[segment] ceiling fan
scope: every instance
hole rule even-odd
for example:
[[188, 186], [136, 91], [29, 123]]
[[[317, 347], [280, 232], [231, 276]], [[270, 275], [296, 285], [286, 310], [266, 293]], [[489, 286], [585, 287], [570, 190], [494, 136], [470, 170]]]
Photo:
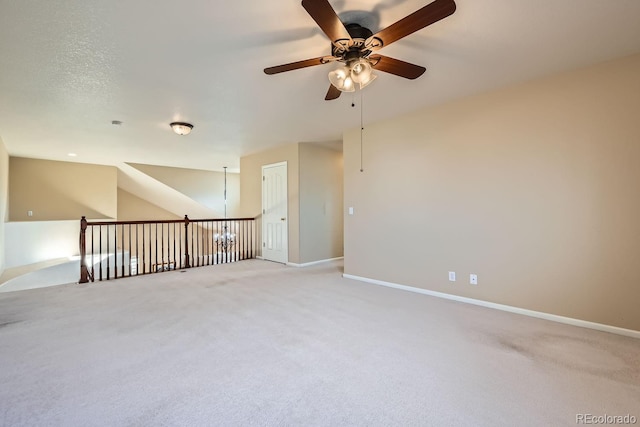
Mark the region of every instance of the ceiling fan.
[[456, 9], [455, 0], [436, 0], [375, 34], [371, 30], [356, 23], [343, 23], [327, 0], [302, 0], [302, 5], [305, 9], [331, 41], [331, 55], [265, 68], [264, 72], [269, 75], [334, 62], [339, 62], [345, 65], [329, 73], [330, 86], [324, 100], [337, 99], [342, 92], [354, 92], [356, 84], [362, 89], [376, 78], [373, 69], [410, 79], [416, 79], [426, 71], [424, 67], [389, 57], [372, 53], [454, 13]]

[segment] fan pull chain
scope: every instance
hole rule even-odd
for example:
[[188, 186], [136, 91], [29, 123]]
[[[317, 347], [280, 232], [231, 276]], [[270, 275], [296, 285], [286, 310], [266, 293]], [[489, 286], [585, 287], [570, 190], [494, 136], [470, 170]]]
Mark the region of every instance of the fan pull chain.
[[361, 89], [360, 92], [360, 144], [360, 172], [363, 172], [363, 129], [364, 131], [363, 122], [363, 93]]
[[[364, 128], [363, 123], [363, 97], [362, 90], [360, 90], [360, 172], [364, 172], [363, 165], [363, 132]], [[352, 100], [351, 107], [355, 109], [355, 94], [352, 94]]]

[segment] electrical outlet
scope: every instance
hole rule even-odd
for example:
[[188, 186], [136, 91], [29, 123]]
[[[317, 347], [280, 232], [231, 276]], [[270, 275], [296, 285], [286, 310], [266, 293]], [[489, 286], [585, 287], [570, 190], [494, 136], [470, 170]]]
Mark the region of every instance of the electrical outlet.
[[456, 281], [456, 273], [451, 271], [448, 272], [449, 281], [454, 282]]
[[478, 278], [476, 274], [470, 274], [470, 284], [475, 285], [479, 284], [478, 283]]
[[31, 217], [33, 216], [33, 211], [31, 210], [30, 209], [27, 213], [28, 216]]

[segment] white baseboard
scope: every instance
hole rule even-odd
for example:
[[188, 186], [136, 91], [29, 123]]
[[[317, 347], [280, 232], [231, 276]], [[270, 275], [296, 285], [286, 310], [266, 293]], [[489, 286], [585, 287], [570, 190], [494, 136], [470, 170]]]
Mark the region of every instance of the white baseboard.
[[335, 258], [325, 259], [301, 264], [288, 262], [286, 264], [287, 266], [298, 267], [306, 267], [314, 265], [328, 262], [342, 259], [345, 257], [337, 257]]
[[533, 317], [600, 331], [607, 332], [630, 337], [640, 339], [640, 331], [633, 330], [567, 317], [541, 312], [500, 304], [434, 291], [369, 278], [347, 274], [343, 274], [344, 278], [351, 279], [373, 284], [394, 288], [441, 298], [480, 306]]

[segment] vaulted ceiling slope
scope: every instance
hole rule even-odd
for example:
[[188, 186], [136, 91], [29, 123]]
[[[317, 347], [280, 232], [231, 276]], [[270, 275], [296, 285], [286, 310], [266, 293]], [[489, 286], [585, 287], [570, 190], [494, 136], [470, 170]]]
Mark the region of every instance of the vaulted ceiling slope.
[[[360, 119], [360, 94], [345, 94], [336, 101], [324, 101], [331, 64], [267, 77], [262, 71], [264, 67], [330, 54], [330, 43], [297, 0], [266, 2], [191, 0], [178, 3], [165, 0], [117, 2], [94, 0], [0, 0], [0, 134], [11, 155], [116, 165], [125, 162], [219, 170], [222, 166], [239, 167], [239, 156], [283, 143], [339, 141], [345, 129], [356, 127]], [[640, 52], [640, 0], [549, 0], [527, 1], [501, 0], [458, 0], [456, 13], [380, 51], [386, 55], [426, 66], [428, 72], [413, 82], [386, 73], [364, 90], [364, 121], [375, 121], [461, 97], [561, 71]], [[374, 32], [428, 4], [430, 0], [329, 0], [340, 17], [366, 22]], [[167, 126], [175, 120], [191, 122], [196, 126], [190, 136], [177, 136]], [[114, 119], [124, 122], [119, 126], [110, 124]]]

